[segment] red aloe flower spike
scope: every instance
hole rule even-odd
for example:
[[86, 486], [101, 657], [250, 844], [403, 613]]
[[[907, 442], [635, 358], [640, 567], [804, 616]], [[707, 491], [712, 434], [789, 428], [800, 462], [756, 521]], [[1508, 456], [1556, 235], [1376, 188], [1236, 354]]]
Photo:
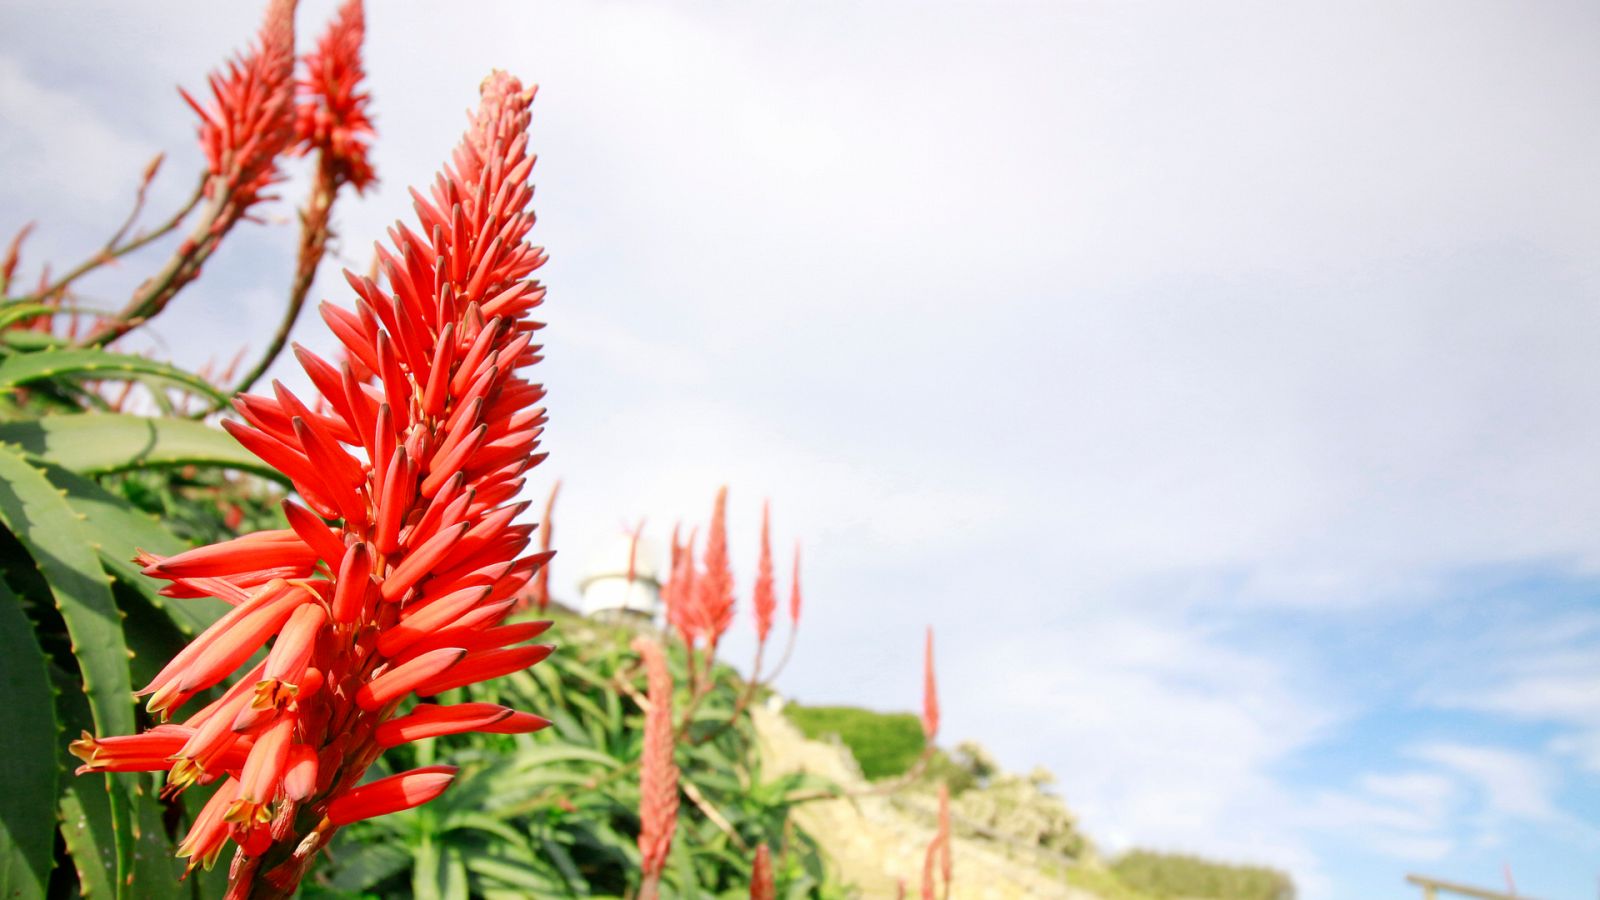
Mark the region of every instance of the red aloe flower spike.
[[751, 900], [776, 900], [776, 894], [769, 850], [764, 842], [757, 847], [752, 867], [750, 895]]
[[764, 645], [771, 630], [777, 602], [774, 583], [770, 536], [769, 511], [770, 503], [763, 503], [760, 551], [757, 576], [752, 594], [752, 601], [759, 644]]
[[931, 745], [938, 733], [940, 715], [934, 665], [934, 645], [933, 632], [931, 626], [927, 629], [925, 646], [924, 691], [922, 725], [926, 741]]
[[697, 534], [692, 531], [687, 541], [674, 554], [673, 566], [666, 592], [666, 616], [668, 624], [676, 628], [686, 648], [692, 656], [700, 630], [695, 584], [696, 576], [694, 557]]
[[633, 640], [632, 647], [643, 659], [646, 670], [649, 707], [646, 711], [640, 780], [640, 831], [638, 839], [643, 877], [638, 900], [653, 900], [657, 897], [659, 877], [664, 869], [676, 824], [678, 801], [678, 771], [673, 759], [674, 741], [672, 718], [672, 680], [664, 651], [658, 643], [642, 636]]
[[346, 0], [313, 51], [304, 56], [305, 75], [296, 86], [303, 100], [296, 109], [295, 129], [296, 153], [303, 154], [316, 150], [328, 155], [340, 179], [362, 192], [376, 179], [368, 155], [368, 145], [375, 132], [366, 109], [370, 97], [361, 87], [365, 74], [361, 58], [361, 49], [365, 33], [364, 12], [361, 0]]
[[164, 267], [140, 286], [121, 312], [104, 320], [83, 342], [95, 346], [107, 344], [162, 311], [170, 300], [196, 276], [229, 230], [266, 196], [261, 193], [280, 178], [275, 161], [289, 148], [294, 136], [294, 16], [296, 0], [271, 0], [255, 48], [228, 63], [224, 71], [209, 75], [213, 103], [208, 107], [180, 88], [182, 96], [200, 117], [199, 138], [209, 166], [203, 190], [208, 202], [189, 237], [182, 242]]
[[[543, 390], [522, 378], [536, 324], [523, 318], [544, 294], [527, 279], [545, 257], [525, 240], [532, 223], [525, 135], [532, 92], [499, 72], [483, 85], [483, 102], [464, 141], [431, 190], [433, 206], [451, 209], [451, 231], [433, 227], [430, 240], [403, 226], [391, 231], [387, 289], [353, 278], [360, 301], [353, 314], [327, 305], [323, 315], [355, 359], [371, 358], [371, 384], [306, 352], [296, 353], [314, 384], [335, 398], [307, 403], [279, 386], [273, 398], [243, 397], [228, 428], [243, 444], [291, 478], [304, 504], [286, 507], [291, 528], [258, 533], [163, 559], [141, 554], [146, 574], [172, 582], [162, 591], [173, 596], [218, 596], [235, 606], [170, 661], [144, 690], [153, 712], [176, 711], [199, 690], [221, 682], [264, 648], [265, 659], [185, 724], [156, 726], [137, 744], [107, 737], [76, 742], [91, 769], [138, 765], [168, 769], [168, 794], [228, 775], [227, 798], [208, 808], [182, 846], [190, 860], [209, 865], [229, 840], [238, 845], [227, 897], [291, 896], [315, 853], [346, 823], [424, 803], [446, 788], [454, 770], [427, 769], [356, 787], [388, 742], [447, 726], [514, 734], [543, 728], [544, 720], [529, 713], [497, 710], [488, 722], [423, 711], [389, 722], [407, 694], [428, 695], [524, 669], [549, 655], [551, 647], [523, 643], [543, 631], [547, 623], [501, 624], [518, 595], [541, 570], [549, 553], [524, 554], [532, 530], [514, 523], [525, 471], [537, 463]], [[507, 296], [500, 318], [485, 322], [480, 304]], [[456, 342], [449, 352], [432, 352], [443, 339]], [[430, 365], [455, 370], [432, 379]]]
[[[376, 180], [366, 152], [374, 130], [365, 108], [369, 98], [360, 85], [364, 75], [360, 53], [365, 31], [362, 0], [346, 0], [315, 49], [304, 57], [306, 76], [296, 84], [302, 102], [295, 109], [293, 144], [297, 156], [316, 151], [317, 163], [309, 196], [300, 214], [301, 226], [296, 266], [285, 313], [261, 357], [236, 384], [235, 391], [249, 390], [281, 353], [305, 303], [331, 236], [331, 212], [343, 185], [352, 184], [360, 194]], [[338, 407], [340, 394], [310, 374], [331, 405]]]
[[223, 191], [242, 211], [260, 199], [259, 191], [278, 179], [276, 157], [288, 147], [294, 136], [293, 79], [294, 53], [294, 0], [272, 0], [255, 49], [228, 64], [225, 72], [208, 77], [215, 105], [208, 109], [180, 88], [180, 92], [201, 118], [199, 134], [213, 180], [207, 187], [208, 197]]
[[727, 487], [718, 490], [703, 561], [705, 571], [698, 577], [696, 604], [699, 621], [712, 655], [731, 622], [734, 608], [733, 579], [727, 546], [726, 525]]

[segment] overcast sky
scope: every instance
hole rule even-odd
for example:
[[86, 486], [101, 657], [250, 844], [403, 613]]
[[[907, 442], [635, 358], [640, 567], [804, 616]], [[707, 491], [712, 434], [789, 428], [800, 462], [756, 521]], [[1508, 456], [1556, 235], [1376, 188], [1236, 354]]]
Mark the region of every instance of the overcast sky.
[[[1534, 897], [1592, 897], [1600, 871], [1600, 16], [1593, 2], [696, 4], [386, 3], [368, 10], [380, 191], [336, 211], [343, 263], [365, 270], [375, 239], [456, 141], [483, 74], [499, 66], [541, 86], [534, 115], [536, 238], [548, 247], [549, 459], [534, 488], [562, 476], [556, 590], [572, 596], [585, 555], [643, 516], [658, 540], [675, 520], [704, 521], [717, 485], [731, 484], [737, 574], [749, 585], [761, 499], [771, 497], [778, 545], [806, 544], [807, 605], [797, 655], [780, 686], [796, 699], [915, 709], [922, 626], [938, 629], [947, 742], [976, 737], [1017, 770], [1045, 764], [1091, 835], [1109, 849], [1142, 844], [1286, 866], [1310, 897], [1408, 897], [1407, 870], [1499, 888], [1505, 865]], [[253, 34], [260, 4], [30, 2], [0, 12], [0, 230], [39, 220], [23, 269], [71, 264], [103, 239], [152, 153], [169, 152], [154, 207], [171, 208], [200, 164], [191, 114], [176, 95]], [[286, 290], [294, 235], [282, 228], [244, 227], [156, 327], [170, 356], [194, 364], [267, 339]], [[320, 30], [333, 4], [306, 0], [299, 18], [304, 43]], [[157, 256], [89, 286], [112, 299]], [[326, 268], [317, 295], [347, 302], [347, 289]], [[306, 320], [296, 338], [327, 348], [321, 324]], [[745, 624], [729, 658], [748, 658]]]

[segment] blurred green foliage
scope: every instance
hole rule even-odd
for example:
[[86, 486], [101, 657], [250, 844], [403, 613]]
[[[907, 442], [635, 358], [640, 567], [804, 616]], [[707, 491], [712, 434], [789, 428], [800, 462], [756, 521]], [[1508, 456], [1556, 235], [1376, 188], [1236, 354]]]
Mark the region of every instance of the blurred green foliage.
[[[193, 791], [176, 800], [159, 798], [160, 780], [147, 772], [78, 776], [65, 746], [82, 731], [127, 735], [152, 724], [131, 693], [226, 607], [211, 599], [175, 601], [159, 595], [157, 583], [139, 574], [135, 551], [167, 555], [244, 528], [280, 523], [277, 485], [238, 471], [255, 469], [228, 435], [183, 413], [198, 398], [211, 399], [216, 392], [199, 377], [164, 364], [93, 348], [69, 348], [53, 333], [25, 328], [36, 305], [24, 300], [0, 300], [0, 340], [0, 625], [0, 681], [10, 700], [0, 711], [0, 755], [9, 760], [0, 801], [0, 896], [22, 900], [41, 897], [207, 897], [220, 895], [222, 873], [200, 873], [184, 882], [173, 849], [208, 792]], [[116, 410], [129, 397], [151, 414], [134, 416]]]
[[918, 717], [908, 713], [884, 713], [850, 706], [803, 706], [791, 704], [785, 707], [786, 716], [810, 739], [823, 741], [835, 736], [852, 752], [866, 779], [875, 780], [899, 776], [909, 771], [923, 751], [925, 740]]
[[1217, 898], [1221, 900], [1292, 900], [1296, 894], [1293, 882], [1287, 874], [1267, 867], [1222, 864], [1187, 855], [1133, 849], [1112, 861], [1111, 870], [1126, 886], [1155, 898]]
[[[530, 735], [461, 734], [394, 748], [374, 768], [373, 776], [439, 761], [459, 765], [462, 771], [449, 791], [426, 806], [344, 828], [305, 891], [307, 897], [375, 896], [427, 900], [436, 898], [621, 897], [638, 890], [638, 771], [644, 719], [633, 698], [643, 692], [643, 675], [628, 644], [636, 629], [559, 614], [548, 637], [561, 649], [528, 671], [446, 694], [440, 702], [482, 701], [499, 703], [548, 717], [553, 726]], [[791, 820], [789, 796], [831, 787], [807, 775], [765, 776], [748, 712], [734, 710], [744, 685], [730, 668], [717, 666], [710, 691], [698, 705], [676, 753], [684, 794], [662, 888], [664, 897], [747, 897], [753, 848], [765, 842], [772, 851], [779, 897], [826, 899], [846, 896], [829, 876], [815, 842]], [[689, 701], [682, 648], [672, 643], [668, 652], [679, 691], [674, 707], [680, 718]]]

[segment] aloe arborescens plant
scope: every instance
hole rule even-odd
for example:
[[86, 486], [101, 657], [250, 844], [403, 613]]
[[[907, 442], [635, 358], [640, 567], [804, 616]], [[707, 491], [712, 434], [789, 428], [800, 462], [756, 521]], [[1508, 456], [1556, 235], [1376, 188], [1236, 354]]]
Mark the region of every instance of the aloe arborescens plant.
[[533, 93], [507, 74], [487, 78], [470, 128], [428, 195], [413, 194], [422, 234], [397, 224], [391, 251], [379, 249], [387, 287], [346, 273], [358, 297], [355, 312], [325, 304], [322, 313], [352, 359], [340, 369], [302, 349], [297, 355], [329, 411], [317, 411], [277, 383], [274, 397], [240, 397], [235, 403], [246, 424], [228, 423], [229, 432], [292, 482], [306, 505], [285, 502], [290, 529], [257, 533], [164, 558], [147, 558], [146, 575], [166, 580], [169, 596], [218, 596], [234, 608], [181, 652], [145, 688], [151, 711], [169, 717], [200, 692], [228, 678], [270, 639], [268, 655], [222, 696], [178, 724], [166, 723], [134, 736], [85, 737], [73, 746], [87, 771], [168, 770], [168, 790], [221, 781], [180, 850], [193, 864], [215, 860], [229, 841], [237, 845], [228, 897], [291, 896], [315, 853], [345, 824], [426, 802], [446, 787], [453, 769], [433, 766], [358, 786], [369, 765], [389, 746], [427, 736], [471, 730], [524, 733], [547, 724], [535, 715], [499, 708], [422, 705], [396, 717], [407, 695], [428, 696], [525, 668], [543, 658], [550, 648], [522, 643], [541, 632], [545, 623], [500, 624], [548, 555], [523, 555], [533, 529], [511, 523], [527, 506], [516, 502], [526, 470], [539, 461], [543, 390], [516, 373], [539, 359], [528, 314], [544, 296], [530, 276], [545, 259], [526, 239], [531, 226], [527, 123]]

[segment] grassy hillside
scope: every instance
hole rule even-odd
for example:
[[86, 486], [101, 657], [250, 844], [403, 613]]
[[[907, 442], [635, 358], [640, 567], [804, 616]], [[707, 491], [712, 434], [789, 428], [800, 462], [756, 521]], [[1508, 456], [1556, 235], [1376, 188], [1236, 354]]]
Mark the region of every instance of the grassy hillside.
[[865, 776], [871, 781], [901, 775], [909, 770], [923, 750], [925, 742], [919, 719], [910, 713], [882, 713], [861, 708], [844, 706], [803, 706], [789, 703], [784, 712], [808, 739], [823, 740], [836, 736], [851, 751]]

